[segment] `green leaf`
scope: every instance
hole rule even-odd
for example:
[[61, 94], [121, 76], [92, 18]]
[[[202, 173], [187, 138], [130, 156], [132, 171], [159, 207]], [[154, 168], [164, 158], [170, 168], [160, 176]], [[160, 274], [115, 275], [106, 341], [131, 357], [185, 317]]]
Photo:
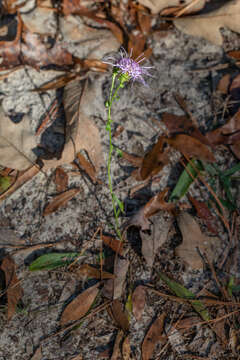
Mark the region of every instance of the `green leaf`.
[[11, 183], [11, 177], [9, 176], [0, 176], [0, 193], [2, 193], [8, 189], [10, 187]]
[[[158, 273], [160, 277], [176, 295], [180, 298], [188, 299], [192, 301], [195, 297], [194, 293], [193, 293], [182, 285], [168, 278], [165, 274], [161, 273]], [[208, 321], [211, 319], [211, 318], [208, 312], [203, 303], [199, 300], [195, 300], [190, 302], [195, 311], [199, 313], [203, 320]]]
[[121, 157], [123, 156], [122, 150], [116, 147], [117, 148], [115, 148], [118, 156]]
[[133, 306], [132, 301], [132, 294], [131, 292], [128, 296], [125, 306], [125, 307], [127, 314], [128, 319], [130, 322], [132, 311]]
[[232, 294], [234, 285], [234, 278], [235, 277], [231, 276], [228, 283], [227, 288], [228, 293], [232, 298]]
[[[188, 191], [190, 186], [191, 185], [198, 174], [197, 172], [194, 168], [196, 168], [198, 170], [202, 170], [202, 166], [199, 164], [201, 163], [196, 160], [191, 160], [187, 165], [183, 172], [182, 173], [177, 183], [170, 196], [169, 201], [172, 202], [176, 202], [182, 198]], [[193, 169], [192, 163], [194, 167]], [[192, 176], [189, 175], [191, 174]]]
[[119, 199], [118, 198], [114, 193], [113, 195], [112, 195], [114, 200], [118, 205], [122, 213], [124, 213], [124, 206], [123, 202]]
[[73, 260], [81, 254], [74, 252], [72, 253], [51, 253], [43, 255], [39, 257], [34, 261], [33, 261], [29, 267], [30, 272], [31, 271], [46, 270], [50, 270], [59, 267], [63, 266], [68, 265], [73, 262]]
[[229, 176], [233, 175], [235, 172], [240, 171], [240, 163], [238, 163], [238, 164], [227, 170], [223, 172], [222, 171], [222, 175], [226, 177]]

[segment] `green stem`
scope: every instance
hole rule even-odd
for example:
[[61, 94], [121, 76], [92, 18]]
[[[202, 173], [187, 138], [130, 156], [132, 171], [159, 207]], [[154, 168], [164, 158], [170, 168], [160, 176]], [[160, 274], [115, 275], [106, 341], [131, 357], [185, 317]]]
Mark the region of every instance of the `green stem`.
[[113, 92], [114, 86], [117, 75], [116, 73], [113, 73], [110, 94], [109, 99], [107, 104], [108, 110], [108, 117], [107, 126], [106, 128], [109, 134], [109, 149], [107, 166], [108, 180], [109, 188], [111, 196], [113, 209], [114, 213], [115, 223], [115, 229], [116, 233], [120, 240], [122, 240], [122, 235], [119, 226], [118, 214], [116, 204], [116, 202], [112, 187], [111, 168], [111, 163], [113, 148], [112, 141], [112, 137], [111, 122], [112, 124], [111, 115], [111, 108], [112, 104], [116, 97], [119, 89], [123, 86], [121, 80], [115, 91], [113, 95]]

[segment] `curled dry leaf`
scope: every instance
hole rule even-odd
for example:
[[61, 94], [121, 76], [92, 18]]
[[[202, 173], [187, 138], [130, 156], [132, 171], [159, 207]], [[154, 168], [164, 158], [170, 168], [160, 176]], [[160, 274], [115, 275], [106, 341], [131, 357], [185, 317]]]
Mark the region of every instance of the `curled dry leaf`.
[[163, 313], [162, 314], [158, 316], [156, 320], [153, 322], [148, 331], [144, 339], [142, 346], [142, 360], [149, 360], [151, 359], [156, 345], [160, 342], [165, 342], [165, 336], [163, 335], [164, 323], [164, 322], [166, 315], [167, 314]]
[[66, 172], [65, 172], [63, 168], [59, 167], [58, 167], [55, 172], [55, 180], [56, 188], [58, 192], [63, 192], [67, 190], [68, 184], [68, 176]]
[[32, 150], [37, 146], [37, 143], [34, 131], [31, 128], [30, 119], [26, 114], [23, 118], [18, 124], [14, 123], [9, 117], [5, 115], [3, 111], [2, 106], [0, 106], [0, 163], [2, 166], [11, 168], [19, 170], [24, 170], [35, 163], [36, 156]]
[[140, 175], [142, 180], [143, 180], [147, 179], [150, 175], [152, 176], [158, 173], [168, 162], [169, 161], [166, 150], [164, 152], [164, 146], [165, 138], [161, 136], [160, 136], [157, 142], [149, 152], [144, 156], [140, 170]]
[[195, 158], [209, 162], [215, 162], [216, 160], [213, 154], [208, 148], [205, 144], [202, 143], [194, 137], [183, 134], [180, 134], [168, 139], [167, 140], [168, 144], [170, 145], [180, 152], [188, 157], [195, 157]]
[[116, 337], [114, 344], [112, 355], [110, 359], [111, 360], [119, 360], [120, 357], [121, 359], [121, 354], [120, 347], [124, 334], [122, 330], [119, 330]]
[[140, 321], [141, 318], [143, 313], [145, 304], [146, 296], [146, 292], [144, 287], [140, 285], [136, 287], [132, 295], [132, 310], [133, 314], [137, 321]]
[[99, 292], [99, 284], [95, 284], [95, 285], [89, 288], [80, 294], [71, 302], [67, 305], [62, 314], [60, 322], [62, 327], [63, 326], [67, 324], [67, 323], [81, 319], [82, 317], [86, 315], [93, 303], [95, 299]]
[[181, 18], [174, 20], [174, 24], [179, 30], [191, 35], [205, 38], [207, 40], [217, 45], [222, 45], [223, 41], [222, 36], [220, 32], [220, 28], [226, 27], [232, 31], [240, 33], [240, 1], [229, 1], [218, 9], [202, 15]]
[[70, 189], [54, 197], [52, 201], [45, 207], [43, 214], [43, 216], [49, 215], [57, 210], [61, 207], [62, 207], [77, 194], [80, 190], [79, 188], [74, 188], [76, 189]]
[[7, 292], [7, 297], [8, 307], [7, 314], [8, 322], [12, 318], [15, 312], [16, 306], [20, 299], [22, 298], [23, 294], [23, 290], [16, 275], [15, 268], [15, 263], [13, 259], [9, 256], [6, 256], [3, 260], [1, 266], [1, 268], [5, 275], [5, 280]]
[[82, 265], [78, 268], [74, 270], [74, 274], [80, 277], [88, 278], [103, 279], [113, 279], [114, 277], [114, 275], [108, 272], [102, 271], [102, 272], [98, 269], [90, 265], [86, 264], [85, 264], [83, 265]]
[[201, 253], [207, 253], [209, 261], [213, 261], [219, 241], [218, 237], [209, 237], [203, 234], [198, 224], [192, 216], [186, 212], [182, 212], [178, 217], [178, 223], [183, 239], [182, 244], [176, 248], [176, 254], [181, 257], [184, 262], [194, 269], [202, 269], [203, 266], [201, 258], [198, 252], [198, 248]]
[[173, 203], [169, 203], [164, 200], [166, 193], [169, 189], [165, 189], [165, 190], [157, 194], [148, 201], [147, 204], [142, 207], [125, 225], [126, 228], [130, 226], [134, 226], [139, 227], [144, 231], [145, 230], [149, 230], [150, 226], [150, 223], [148, 219], [152, 216], [156, 214], [161, 210], [170, 211], [170, 212], [175, 209], [175, 205]]

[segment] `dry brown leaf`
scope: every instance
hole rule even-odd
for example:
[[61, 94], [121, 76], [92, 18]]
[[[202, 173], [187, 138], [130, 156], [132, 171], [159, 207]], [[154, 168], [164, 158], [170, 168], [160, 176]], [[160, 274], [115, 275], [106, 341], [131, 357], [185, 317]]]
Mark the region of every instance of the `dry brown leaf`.
[[87, 264], [83, 264], [85, 265], [82, 265], [74, 271], [74, 274], [80, 277], [88, 278], [103, 279], [113, 279], [114, 277], [114, 275], [108, 272], [104, 271], [101, 272], [99, 269], [93, 267], [93, 266]]
[[58, 167], [55, 172], [55, 181], [57, 192], [63, 192], [67, 190], [68, 184], [68, 176], [66, 172], [65, 172], [63, 168], [59, 167]]
[[166, 214], [161, 213], [152, 217], [151, 220], [150, 233], [140, 230], [140, 234], [142, 242], [142, 249], [141, 247], [142, 254], [148, 266], [152, 268], [154, 262], [155, 256], [160, 248], [166, 241], [168, 237], [168, 233], [171, 225], [171, 220], [164, 215]]
[[170, 138], [166, 139], [169, 145], [170, 145], [180, 152], [188, 157], [195, 157], [198, 159], [203, 160], [209, 162], [215, 162], [216, 160], [213, 154], [208, 148], [207, 146], [195, 138], [184, 134], [180, 134]]
[[121, 255], [122, 255], [123, 251], [123, 242], [110, 236], [104, 235], [102, 235], [102, 240], [105, 245], [109, 246], [112, 250]]
[[89, 310], [99, 292], [99, 284], [95, 284], [95, 285], [89, 288], [80, 294], [72, 301], [67, 305], [62, 314], [60, 322], [62, 327], [63, 326], [67, 324], [67, 323], [81, 319]]
[[112, 304], [111, 308], [110, 309], [110, 313], [113, 318], [120, 329], [122, 329], [125, 334], [129, 329], [129, 321], [127, 315], [125, 311], [123, 311], [121, 302], [117, 299], [115, 299]]
[[133, 314], [137, 321], [140, 321], [143, 313], [146, 299], [146, 292], [144, 287], [140, 285], [136, 287], [132, 295], [132, 310]]
[[91, 163], [80, 153], [77, 154], [77, 159], [80, 166], [83, 169], [93, 182], [94, 183], [96, 183], [97, 182], [96, 171]]
[[203, 234], [198, 224], [192, 216], [186, 212], [182, 212], [178, 217], [178, 223], [183, 239], [182, 244], [176, 248], [176, 255], [182, 258], [183, 261], [188, 264], [191, 268], [196, 269], [202, 269], [203, 266], [202, 261], [197, 249], [199, 249], [201, 253], [206, 253], [210, 261], [213, 261], [216, 254], [216, 249], [219, 243], [219, 238], [215, 237], [209, 237]]
[[70, 189], [54, 197], [50, 203], [46, 206], [43, 212], [43, 216], [49, 215], [57, 210], [61, 207], [62, 207], [77, 194], [80, 190], [79, 188], [73, 188], [75, 189]]
[[169, 133], [170, 136], [174, 135], [178, 133], [184, 133], [193, 137], [197, 139], [203, 143], [204, 144], [209, 145], [209, 143], [206, 138], [193, 123], [189, 116], [184, 115], [180, 115], [180, 116], [168, 113], [163, 113], [162, 118], [162, 120], [165, 124], [168, 129]]
[[220, 80], [218, 83], [217, 87], [217, 91], [218, 91], [223, 94], [228, 94], [229, 87], [231, 80], [231, 75], [229, 74], [225, 74]]
[[114, 275], [115, 275], [113, 292], [113, 299], [116, 299], [121, 297], [123, 290], [123, 286], [125, 282], [126, 277], [129, 266], [129, 261], [128, 259], [120, 258], [118, 255], [117, 257], [114, 266]]
[[18, 124], [14, 123], [9, 117], [5, 115], [3, 111], [2, 106], [0, 106], [0, 165], [14, 169], [20, 170], [24, 170], [35, 163], [36, 156], [32, 150], [37, 146], [37, 143], [34, 131], [31, 128], [30, 119], [26, 114], [23, 118]]
[[72, 56], [61, 44], [56, 42], [51, 48], [48, 48], [46, 44], [41, 41], [41, 36], [35, 33], [28, 31], [23, 34], [23, 38], [24, 42], [21, 45], [21, 55], [22, 63], [32, 66], [38, 69], [43, 66], [47, 66], [53, 64], [60, 67], [65, 66], [73, 65], [73, 60]]
[[23, 290], [16, 275], [15, 268], [15, 263], [13, 259], [9, 256], [6, 256], [3, 260], [1, 266], [1, 268], [5, 275], [5, 280], [7, 292], [7, 297], [8, 307], [7, 314], [8, 322], [12, 318], [15, 312], [16, 306], [20, 299], [22, 298], [23, 294]]
[[171, 212], [171, 211], [175, 209], [175, 205], [173, 203], [169, 203], [164, 200], [166, 193], [169, 189], [165, 189], [165, 190], [157, 194], [153, 197], [142, 207], [139, 210], [135, 215], [133, 215], [131, 219], [125, 224], [125, 228], [132, 226], [140, 227], [142, 231], [146, 230], [150, 230], [150, 222], [148, 219], [162, 210]]
[[165, 138], [161, 136], [160, 136], [157, 142], [149, 152], [144, 156], [140, 170], [140, 175], [142, 179], [143, 180], [147, 179], [150, 176], [156, 175], [159, 171], [161, 171], [163, 167], [167, 164], [169, 160], [167, 154], [167, 153], [164, 149]]
[[226, 27], [235, 32], [240, 33], [240, 2], [238, 1], [229, 1], [224, 5], [218, 9], [209, 13], [201, 15], [181, 18], [174, 20], [174, 24], [179, 30], [184, 32], [190, 35], [195, 36], [202, 37], [211, 42], [217, 45], [222, 45], [223, 41], [222, 36], [220, 32], [220, 28]]
[[85, 150], [89, 157], [97, 172], [103, 162], [103, 158], [101, 142], [99, 131], [95, 125], [84, 112], [84, 107], [88, 102], [91, 103], [91, 89], [87, 87], [82, 90], [81, 83], [77, 80], [69, 83], [65, 86], [63, 99], [67, 122], [66, 125], [66, 139], [64, 148], [60, 160], [45, 160], [44, 163], [45, 169], [73, 162], [80, 150]]
[[[22, 23], [21, 18], [19, 15], [18, 18], [10, 22], [7, 26], [7, 30], [6, 39], [7, 41], [0, 41], [0, 47], [1, 59], [0, 70], [5, 70], [19, 65], [19, 58], [21, 49], [20, 44], [22, 29]], [[14, 35], [16, 31], [16, 35], [15, 39], [11, 39], [13, 41], [9, 41], [10, 40], [12, 32]]]
[[143, 159], [144, 158], [134, 155], [130, 154], [122, 150], [121, 149], [122, 154], [122, 158], [127, 161], [131, 164], [136, 167], [141, 167]]
[[[139, 0], [139, 3], [150, 9], [153, 14], [156, 14], [160, 12], [164, 9], [174, 7], [172, 8], [176, 8], [176, 7], [180, 9], [185, 6], [192, 3], [193, 0], [186, 0], [183, 2], [180, 0]], [[190, 8], [190, 12], [193, 12], [201, 10], [204, 7], [206, 0], [199, 0], [195, 5]]]
[[123, 360], [131, 360], [131, 349], [129, 336], [126, 336], [122, 344], [122, 354]]
[[12, 246], [16, 245], [17, 246], [21, 245], [23, 246], [25, 245], [25, 241], [24, 239], [20, 239], [15, 232], [9, 228], [4, 227], [0, 227], [0, 247], [3, 246]]
[[120, 344], [121, 344], [124, 334], [122, 330], [119, 330], [116, 337], [114, 344], [113, 352], [111, 357], [110, 360], [119, 360], [119, 358], [121, 358]]
[[207, 226], [208, 230], [214, 234], [215, 235], [217, 235], [218, 231], [217, 227], [216, 226], [216, 219], [213, 215], [208, 207], [205, 203], [206, 202], [201, 202], [197, 200], [190, 196], [189, 195], [189, 199], [192, 203], [197, 211], [197, 215], [202, 219], [204, 220]]
[[226, 145], [232, 145], [235, 143], [239, 143], [240, 135], [240, 109], [227, 123], [220, 127], [214, 130], [207, 133], [206, 136], [209, 142], [213, 145], [225, 144]]
[[31, 360], [41, 360], [43, 356], [42, 352], [42, 348], [41, 346], [36, 349], [38, 350], [36, 350], [31, 358]]
[[156, 320], [153, 322], [148, 331], [144, 339], [142, 346], [142, 360], [150, 360], [152, 357], [155, 347], [158, 343], [163, 341], [164, 337], [163, 336], [164, 322], [166, 315], [167, 314], [163, 313], [162, 314], [158, 316]]
[[10, 186], [7, 191], [6, 191], [0, 195], [0, 201], [4, 199], [8, 196], [10, 195], [18, 189], [28, 181], [32, 179], [35, 175], [39, 173], [40, 169], [36, 166], [33, 166], [31, 167], [25, 171], [21, 172], [14, 183]]

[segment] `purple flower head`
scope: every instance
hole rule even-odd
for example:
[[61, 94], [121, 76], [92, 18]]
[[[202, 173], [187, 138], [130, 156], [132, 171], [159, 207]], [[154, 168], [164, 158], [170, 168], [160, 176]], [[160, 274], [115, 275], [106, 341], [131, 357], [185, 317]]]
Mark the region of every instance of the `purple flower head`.
[[[143, 77], [144, 75], [148, 76], [153, 77], [148, 71], [148, 69], [154, 68], [150, 66], [141, 66], [140, 64], [145, 58], [142, 54], [135, 59], [135, 60], [131, 58], [132, 56], [132, 48], [130, 54], [130, 56], [122, 46], [118, 55], [106, 57], [103, 63], [110, 65], [117, 69], [120, 74], [122, 74], [126, 75], [129, 81], [138, 81], [145, 85], [147, 85]], [[119, 57], [120, 54], [120, 59]]]

